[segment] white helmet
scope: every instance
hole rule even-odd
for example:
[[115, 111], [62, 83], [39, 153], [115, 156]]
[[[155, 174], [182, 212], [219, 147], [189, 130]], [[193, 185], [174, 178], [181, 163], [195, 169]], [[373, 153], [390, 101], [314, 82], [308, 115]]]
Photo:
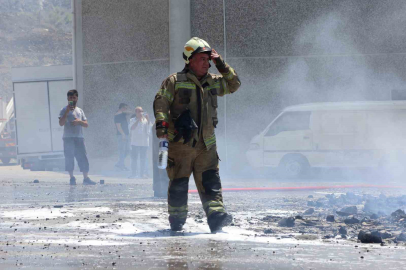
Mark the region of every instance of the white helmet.
[[183, 57], [186, 64], [189, 64], [189, 59], [195, 54], [203, 52], [207, 52], [210, 56], [212, 50], [209, 44], [204, 40], [197, 37], [193, 37], [185, 44], [184, 48]]

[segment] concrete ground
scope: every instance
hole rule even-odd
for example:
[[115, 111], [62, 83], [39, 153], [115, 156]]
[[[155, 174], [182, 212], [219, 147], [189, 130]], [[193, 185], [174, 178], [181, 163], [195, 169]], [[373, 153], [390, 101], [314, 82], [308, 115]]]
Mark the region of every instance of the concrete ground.
[[[105, 180], [105, 185], [81, 186], [81, 175], [77, 175], [78, 185], [74, 187], [68, 186], [68, 176], [63, 172], [34, 172], [23, 170], [18, 166], [0, 166], [0, 269], [213, 269], [387, 269], [406, 269], [405, 245], [400, 243], [384, 245], [358, 243], [357, 239], [350, 236], [346, 240], [334, 234], [335, 226], [323, 224], [312, 227], [299, 227], [295, 229], [283, 229], [266, 222], [266, 218], [276, 216], [295, 216], [308, 208], [305, 204], [308, 197], [321, 198], [328, 193], [344, 193], [349, 190], [331, 190], [280, 192], [224, 192], [224, 200], [228, 210], [234, 217], [233, 225], [216, 234], [210, 234], [198, 196], [194, 194], [189, 194], [189, 216], [183, 232], [173, 233], [168, 230], [165, 198], [153, 198], [152, 179], [128, 179], [126, 173], [106, 169], [90, 174], [94, 181]], [[281, 181], [274, 179], [223, 179], [223, 187], [258, 187], [354, 184], [354, 179], [335, 177], [332, 181], [322, 177], [315, 179]], [[403, 195], [406, 191], [402, 189], [356, 189], [354, 193], [376, 195], [384, 193], [388, 196]], [[334, 237], [322, 237], [319, 227], [323, 227], [323, 232]], [[314, 218], [320, 217], [323, 213], [317, 209]], [[40, 181], [36, 184], [32, 183], [35, 179]], [[367, 182], [363, 179], [356, 184]]]

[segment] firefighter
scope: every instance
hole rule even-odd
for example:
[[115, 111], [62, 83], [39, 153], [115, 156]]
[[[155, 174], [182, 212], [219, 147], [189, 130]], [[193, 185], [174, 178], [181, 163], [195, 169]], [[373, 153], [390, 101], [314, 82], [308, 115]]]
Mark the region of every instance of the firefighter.
[[[221, 182], [219, 175], [219, 160], [216, 145], [215, 129], [218, 123], [217, 112], [218, 103], [217, 98], [237, 91], [241, 84], [237, 74], [207, 42], [194, 36], [185, 44], [183, 55], [185, 66], [182, 71], [171, 75], [164, 80], [160, 89], [154, 99], [154, 111], [156, 119], [156, 133], [158, 138], [168, 138], [169, 142], [167, 174], [170, 180], [168, 190], [168, 202], [169, 222], [172, 231], [181, 231], [186, 220], [188, 209], [187, 205], [189, 178], [192, 173], [206, 214], [210, 231], [215, 232], [228, 225], [232, 222], [232, 216], [226, 213], [223, 202]], [[210, 59], [222, 75], [208, 73], [210, 66]]]

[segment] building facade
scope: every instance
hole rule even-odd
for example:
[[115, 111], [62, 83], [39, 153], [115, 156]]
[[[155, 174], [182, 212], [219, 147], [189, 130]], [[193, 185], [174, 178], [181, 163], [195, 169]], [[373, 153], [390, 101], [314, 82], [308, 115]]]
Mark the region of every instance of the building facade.
[[404, 88], [406, 69], [405, 35], [406, 5], [405, 1], [377, 0], [366, 1], [348, 0], [255, 0], [249, 1], [234, 0], [74, 0], [75, 22], [75, 59], [76, 85], [82, 95], [83, 106], [90, 123], [87, 135], [90, 155], [107, 156], [116, 150], [113, 116], [121, 101], [133, 106], [141, 106], [152, 115], [152, 103], [163, 79], [171, 73], [181, 70], [183, 66], [182, 52], [184, 43], [191, 37], [196, 36], [204, 39], [223, 56], [241, 77], [242, 86], [238, 92], [220, 100], [217, 134], [220, 158], [230, 171], [241, 171], [245, 162], [244, 152], [253, 136], [265, 128], [285, 106], [311, 102], [379, 100], [388, 100], [392, 89]]

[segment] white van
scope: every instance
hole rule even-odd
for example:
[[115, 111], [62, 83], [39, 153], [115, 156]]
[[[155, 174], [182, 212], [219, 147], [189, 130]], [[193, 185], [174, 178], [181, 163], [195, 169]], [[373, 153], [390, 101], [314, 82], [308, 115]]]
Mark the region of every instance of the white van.
[[286, 177], [298, 177], [312, 167], [337, 167], [342, 168], [375, 167], [392, 164], [396, 161], [406, 162], [402, 157], [406, 149], [406, 101], [378, 101], [376, 102], [352, 102], [304, 104], [285, 108], [262, 132], [254, 137], [251, 141], [249, 149], [246, 154], [250, 165], [254, 167], [279, 167]]

